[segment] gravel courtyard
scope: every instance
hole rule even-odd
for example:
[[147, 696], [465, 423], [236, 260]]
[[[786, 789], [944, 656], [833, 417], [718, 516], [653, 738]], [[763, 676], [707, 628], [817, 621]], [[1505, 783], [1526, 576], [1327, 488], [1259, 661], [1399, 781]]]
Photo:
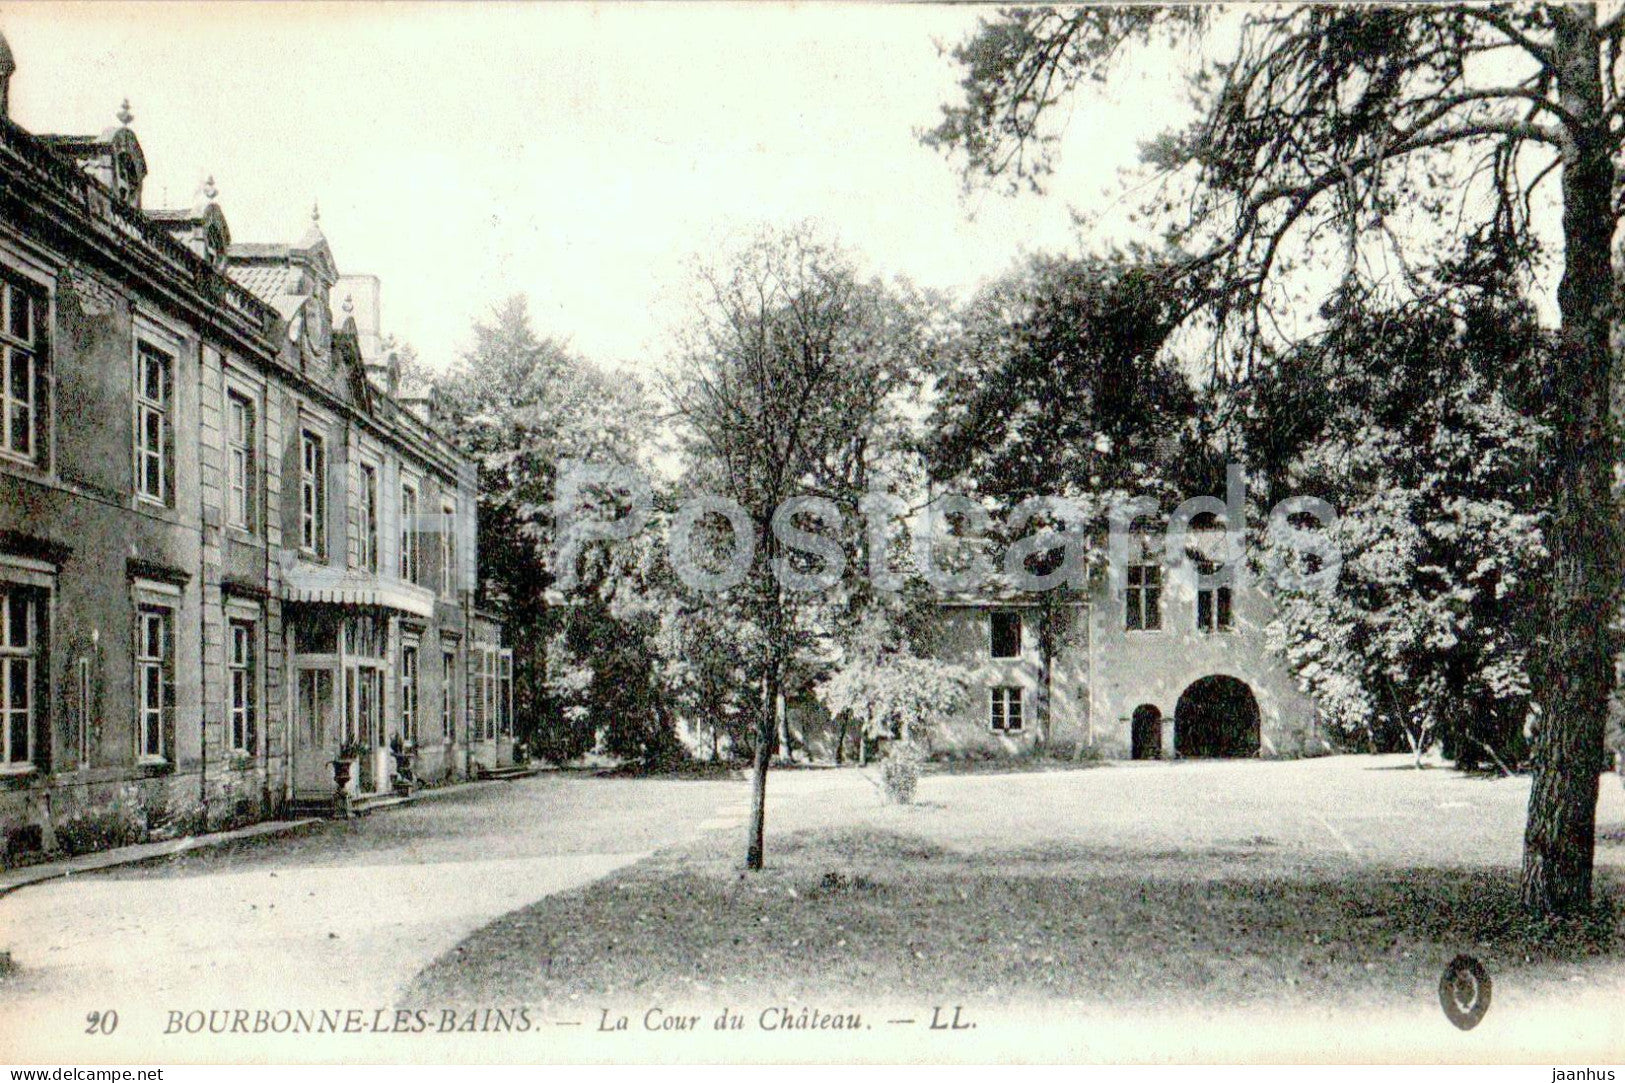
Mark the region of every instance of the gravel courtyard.
[[[704, 829], [737, 822], [746, 788], [737, 781], [607, 780], [560, 773], [508, 783], [473, 786], [352, 821], [323, 823], [291, 835], [267, 836], [164, 860], [38, 884], [0, 898], [0, 949], [9, 949], [17, 970], [0, 981], [0, 1049], [45, 1060], [70, 1058], [68, 1049], [115, 1059], [212, 1059], [195, 1041], [161, 1036], [171, 1010], [302, 1006], [373, 1010], [393, 1004], [398, 987], [429, 961], [483, 924], [546, 895], [586, 883], [660, 848], [688, 840]], [[110, 1008], [120, 1014], [119, 1030], [111, 1036], [84, 1037], [86, 1013]], [[310, 1058], [296, 1043], [265, 1056]], [[373, 1054], [387, 1059], [401, 1054], [384, 1043]]]
[[[420, 1047], [387, 1032], [334, 1041], [166, 1035], [171, 1011], [296, 1007], [392, 1011], [400, 1005], [528, 1005], [552, 1026], [546, 1049], [497, 1038], [436, 1038], [433, 1056], [482, 1059], [706, 1059], [706, 1047], [609, 1045], [587, 1025], [601, 1008], [683, 1000], [698, 1013], [771, 995], [846, 997], [822, 1003], [926, 1005], [953, 994], [983, 1013], [984, 1028], [957, 1039], [971, 1057], [1225, 1056], [1223, 1044], [1200, 1044], [1183, 1010], [1200, 1008], [1207, 1023], [1243, 1012], [1223, 1033], [1246, 1038], [1261, 1001], [1276, 1015], [1316, 1010], [1318, 1021], [1275, 1033], [1313, 1054], [1338, 1038], [1337, 1012], [1402, 989], [1390, 1042], [1423, 1027], [1443, 1057], [1478, 1057], [1489, 1029], [1521, 1050], [1588, 1038], [1582, 1021], [1625, 994], [1617, 941], [1539, 946], [1527, 964], [1507, 954], [1526, 940], [1456, 943], [1481, 915], [1432, 906], [1440, 891], [1503, 906], [1518, 860], [1527, 781], [1410, 770], [1404, 757], [1116, 764], [1075, 771], [924, 777], [915, 806], [885, 806], [869, 776], [854, 769], [777, 771], [770, 781], [768, 873], [745, 878], [738, 870], [749, 785], [741, 779], [627, 780], [562, 774], [466, 789], [360, 819], [30, 887], [0, 899], [0, 947], [10, 948], [17, 970], [0, 982], [0, 1044], [19, 1059], [192, 1060], [412, 1059]], [[1427, 996], [1442, 953], [1475, 950], [1499, 977], [1493, 1019], [1468, 1048]], [[1617, 901], [1625, 875], [1625, 792], [1608, 776], [1599, 817], [1599, 880]], [[780, 1038], [771, 1046], [740, 1044], [737, 1056], [828, 1059], [831, 1049]], [[1183, 916], [1191, 907], [1232, 925], [1222, 966], [1204, 946], [1226, 938]], [[884, 1055], [945, 1056], [924, 1034], [894, 1036]], [[85, 1037], [87, 1012], [113, 1008], [121, 1018], [116, 1035]], [[1163, 1004], [1139, 1029], [1124, 1029], [1121, 1011], [1139, 1012]], [[1353, 916], [1353, 941], [1314, 924]], [[1216, 988], [1237, 993], [1227, 1006], [1204, 1002]], [[1147, 898], [1168, 916], [1141, 923]]]

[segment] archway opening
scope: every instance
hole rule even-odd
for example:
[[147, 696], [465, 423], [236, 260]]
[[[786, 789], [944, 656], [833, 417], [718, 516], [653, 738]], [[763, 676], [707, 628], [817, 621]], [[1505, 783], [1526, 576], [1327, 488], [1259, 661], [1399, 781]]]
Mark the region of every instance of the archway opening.
[[1247, 684], [1233, 677], [1214, 675], [1193, 682], [1179, 698], [1175, 715], [1175, 746], [1179, 755], [1187, 757], [1243, 757], [1256, 755], [1260, 748], [1260, 714], [1256, 699]]
[[1132, 714], [1131, 727], [1131, 755], [1134, 760], [1155, 759], [1160, 758], [1162, 753], [1161, 733], [1162, 729], [1162, 718], [1160, 710], [1154, 705], [1145, 704], [1136, 708]]

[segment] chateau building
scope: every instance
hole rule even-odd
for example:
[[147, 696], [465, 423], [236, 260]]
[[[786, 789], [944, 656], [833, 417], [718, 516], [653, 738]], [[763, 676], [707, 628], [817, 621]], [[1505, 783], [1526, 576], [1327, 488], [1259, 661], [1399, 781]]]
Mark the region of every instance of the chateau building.
[[341, 275], [315, 213], [303, 237], [288, 244], [235, 243], [211, 181], [190, 208], [144, 208], [145, 161], [127, 102], [113, 127], [95, 136], [30, 134], [6, 110], [15, 62], [0, 36], [0, 822], [7, 864], [34, 852], [74, 851], [268, 818], [302, 802], [331, 804], [339, 760], [357, 798], [502, 768], [512, 762], [511, 664], [496, 616], [477, 609], [476, 468], [430, 426], [426, 401], [400, 399], [380, 328], [378, 279]]
[[[1272, 602], [1258, 584], [1243, 576], [1228, 583], [1199, 581], [1194, 560], [1167, 565], [1161, 545], [1139, 538], [1115, 585], [1109, 572], [1092, 573], [1084, 590], [1041, 593], [991, 592], [940, 600], [933, 654], [966, 667], [973, 681], [966, 701], [931, 735], [933, 750], [956, 755], [1016, 755], [1040, 745], [1112, 759], [1288, 757], [1327, 751], [1313, 700], [1299, 688], [1280, 659], [1266, 648], [1265, 628], [1272, 616]], [[1222, 534], [1205, 539], [1193, 531], [1192, 544], [1217, 554]]]
[[[1255, 578], [1241, 571], [1203, 581], [1197, 572], [1217, 573], [1223, 566], [1227, 535], [1216, 524], [1198, 521], [1186, 535], [1186, 559], [1169, 562], [1163, 535], [1138, 533], [1128, 541], [1118, 573], [1105, 560], [1090, 568], [1080, 584], [1041, 591], [1016, 590], [998, 573], [976, 590], [935, 594], [922, 648], [930, 657], [953, 664], [966, 679], [965, 694], [914, 737], [934, 756], [955, 759], [1014, 759], [1042, 752], [1061, 759], [1287, 758], [1331, 752], [1313, 699], [1300, 688], [1281, 658], [1266, 645], [1274, 603]], [[858, 758], [856, 726], [839, 727], [808, 689], [791, 694], [785, 710], [796, 746], [815, 759]], [[1104, 536], [1095, 539], [1102, 557], [1110, 550]]]

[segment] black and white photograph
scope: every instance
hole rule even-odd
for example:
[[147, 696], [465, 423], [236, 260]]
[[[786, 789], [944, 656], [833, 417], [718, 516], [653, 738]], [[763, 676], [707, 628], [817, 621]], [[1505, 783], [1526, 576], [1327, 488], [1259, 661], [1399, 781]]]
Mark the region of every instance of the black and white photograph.
[[158, 1081], [239, 1066], [864, 1065], [1275, 1065], [1512, 1066], [1538, 1083], [1625, 1078], [1625, 1022], [1625, 5], [1614, 3], [1259, 4], [539, 3], [4, 0], [0, 5], [0, 1059], [13, 1079]]

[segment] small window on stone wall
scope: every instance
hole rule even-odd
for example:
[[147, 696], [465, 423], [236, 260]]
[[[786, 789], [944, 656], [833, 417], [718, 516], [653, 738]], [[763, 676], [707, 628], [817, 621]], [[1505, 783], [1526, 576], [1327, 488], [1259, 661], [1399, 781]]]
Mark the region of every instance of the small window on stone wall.
[[1019, 732], [1022, 728], [1022, 689], [1018, 686], [998, 686], [990, 689], [990, 728], [997, 732]]
[[1020, 658], [1022, 651], [1022, 631], [1020, 614], [1015, 612], [993, 612], [990, 617], [991, 656], [996, 659]]

